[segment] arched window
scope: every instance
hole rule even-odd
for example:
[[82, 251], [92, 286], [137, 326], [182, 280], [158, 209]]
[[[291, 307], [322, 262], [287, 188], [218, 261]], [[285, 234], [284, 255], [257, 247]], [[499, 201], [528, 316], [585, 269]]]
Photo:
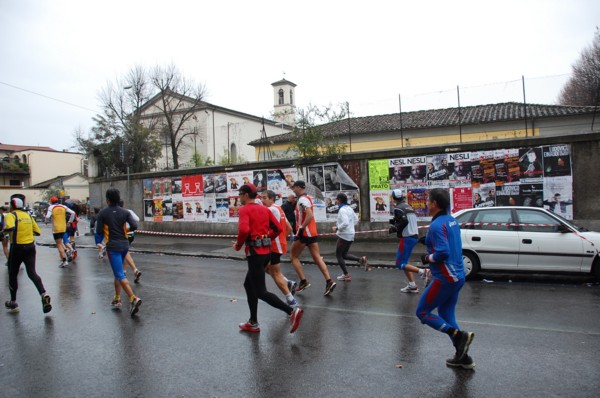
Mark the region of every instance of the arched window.
[[237, 157], [238, 157], [236, 144], [235, 143], [231, 143], [230, 150], [230, 162], [233, 163], [237, 163]]
[[285, 90], [281, 89], [278, 91], [279, 97], [279, 105], [283, 105], [284, 103], [284, 91]]
[[294, 102], [293, 99], [293, 91], [294, 90], [290, 89], [290, 103], [292, 106]]
[[26, 164], [27, 162], [27, 160], [26, 155], [22, 155], [22, 163]]

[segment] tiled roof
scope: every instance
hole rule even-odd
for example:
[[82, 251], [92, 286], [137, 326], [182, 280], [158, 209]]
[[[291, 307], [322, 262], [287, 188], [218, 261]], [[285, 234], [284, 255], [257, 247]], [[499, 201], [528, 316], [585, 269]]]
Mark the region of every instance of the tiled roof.
[[[450, 127], [459, 125], [459, 108], [447, 108], [372, 116], [350, 118], [350, 130], [353, 135], [399, 131], [401, 122], [403, 130]], [[460, 125], [469, 125], [524, 120], [524, 104], [514, 102], [504, 103], [464, 107], [460, 107]], [[535, 119], [568, 116], [593, 113], [596, 107], [591, 106], [571, 106], [527, 104], [527, 119]], [[320, 125], [325, 136], [332, 137], [348, 133], [348, 119]], [[287, 133], [268, 138], [274, 143], [288, 143], [292, 133]], [[258, 144], [260, 140], [255, 140], [249, 144]]]
[[26, 150], [30, 150], [49, 151], [56, 152], [58, 151], [54, 149], [49, 147], [43, 146], [27, 146], [17, 145], [1, 144], [0, 142], [0, 151], [3, 152], [17, 152]]

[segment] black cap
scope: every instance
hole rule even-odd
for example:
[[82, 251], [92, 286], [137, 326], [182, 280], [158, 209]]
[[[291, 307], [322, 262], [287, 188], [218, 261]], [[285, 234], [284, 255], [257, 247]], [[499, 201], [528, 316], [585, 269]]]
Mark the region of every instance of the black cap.
[[301, 180], [298, 180], [293, 183], [292, 188], [294, 187], [298, 187], [304, 189], [306, 188], [306, 184], [305, 182]]

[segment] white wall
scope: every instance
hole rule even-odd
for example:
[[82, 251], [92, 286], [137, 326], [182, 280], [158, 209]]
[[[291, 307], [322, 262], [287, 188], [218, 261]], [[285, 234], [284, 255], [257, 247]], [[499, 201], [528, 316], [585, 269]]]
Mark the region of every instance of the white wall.
[[84, 158], [83, 154], [68, 152], [55, 152], [45, 151], [27, 150], [20, 152], [15, 152], [19, 157], [26, 156], [30, 172], [30, 178], [29, 182], [26, 186], [32, 185], [61, 176], [70, 175], [76, 173], [83, 173], [83, 162]]

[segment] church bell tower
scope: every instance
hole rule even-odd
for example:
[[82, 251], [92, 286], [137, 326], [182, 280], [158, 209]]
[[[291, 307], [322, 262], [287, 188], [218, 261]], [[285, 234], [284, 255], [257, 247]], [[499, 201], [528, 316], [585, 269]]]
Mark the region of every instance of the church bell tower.
[[296, 84], [292, 83], [284, 78], [283, 79], [272, 83], [274, 98], [274, 120], [280, 123], [284, 123], [289, 125], [293, 125], [295, 121], [296, 106], [295, 105], [295, 90]]

